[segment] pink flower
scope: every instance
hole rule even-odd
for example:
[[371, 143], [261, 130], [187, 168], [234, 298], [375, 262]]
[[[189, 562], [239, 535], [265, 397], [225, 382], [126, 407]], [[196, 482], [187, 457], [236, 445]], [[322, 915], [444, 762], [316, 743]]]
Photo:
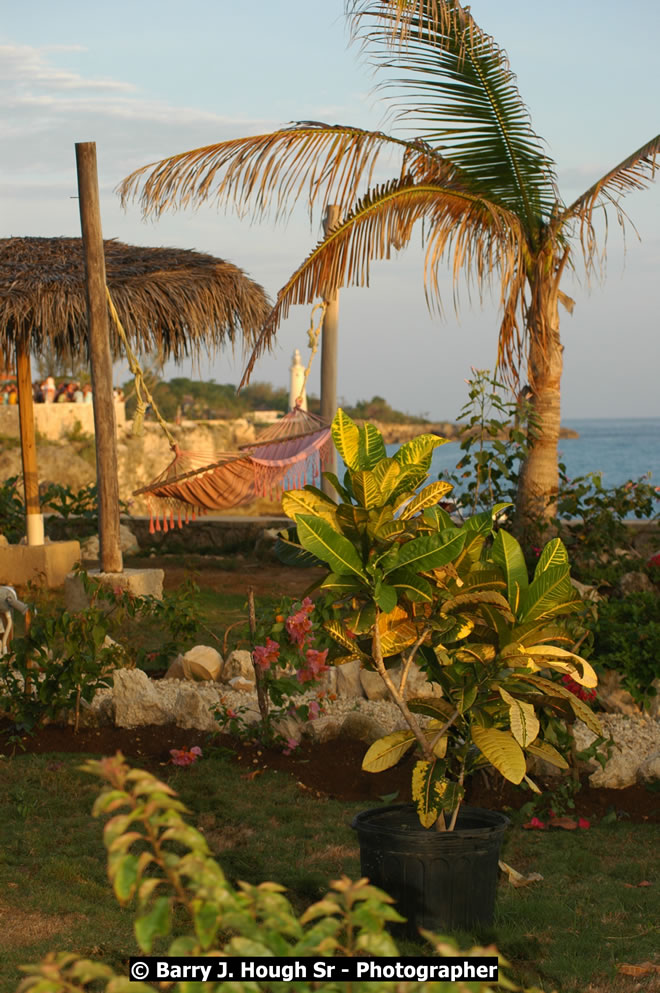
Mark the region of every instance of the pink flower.
[[302, 602], [300, 609], [294, 614], [290, 615], [285, 624], [287, 632], [292, 642], [302, 651], [304, 648], [313, 625], [309, 619], [309, 614], [314, 610], [314, 604], [310, 598], [306, 597]]
[[287, 747], [283, 751], [283, 755], [289, 755], [298, 747], [299, 743], [296, 739], [288, 738], [286, 743]]
[[582, 817], [578, 818], [578, 828], [583, 829], [590, 829], [590, 821]]
[[268, 637], [265, 646], [256, 646], [253, 650], [252, 654], [254, 662], [263, 670], [267, 670], [273, 663], [277, 662], [279, 655], [280, 647], [278, 643]]
[[323, 651], [319, 651], [309, 648], [306, 653], [306, 659], [307, 665], [312, 672], [317, 675], [329, 670], [329, 666], [325, 665], [328, 653], [328, 648]]
[[313, 701], [309, 704], [308, 711], [310, 720], [314, 719], [318, 717], [321, 711], [320, 705], [317, 701]]
[[172, 764], [183, 767], [189, 766], [195, 763], [202, 754], [202, 750], [199, 746], [195, 746], [189, 750], [183, 749], [170, 749], [171, 760]]
[[530, 821], [523, 825], [524, 828], [529, 829], [536, 829], [545, 830], [547, 827], [547, 825], [535, 816]]

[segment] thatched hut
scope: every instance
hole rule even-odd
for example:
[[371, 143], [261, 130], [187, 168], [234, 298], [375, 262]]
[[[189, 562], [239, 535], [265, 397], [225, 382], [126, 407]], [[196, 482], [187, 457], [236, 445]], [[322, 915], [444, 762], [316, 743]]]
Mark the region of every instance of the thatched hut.
[[[131, 246], [112, 239], [104, 241], [107, 284], [127, 335], [138, 352], [155, 352], [164, 358], [180, 359], [201, 349], [211, 351], [219, 345], [238, 342], [252, 348], [271, 308], [264, 290], [235, 265], [205, 253], [180, 249]], [[87, 345], [87, 309], [82, 239], [61, 237], [0, 238], [0, 351], [10, 363], [17, 343], [22, 343], [32, 353], [37, 353], [47, 339], [63, 357], [78, 353]], [[113, 352], [120, 355], [119, 341], [111, 327]]]
[[[271, 308], [264, 290], [232, 263], [192, 250], [130, 246], [112, 239], [104, 241], [106, 284], [130, 343], [137, 353], [155, 353], [162, 359], [178, 359], [204, 350], [211, 354], [216, 347], [230, 342], [252, 348]], [[39, 511], [29, 355], [40, 353], [48, 343], [59, 357], [66, 359], [88, 349], [88, 321], [85, 268], [82, 239], [61, 237], [0, 238], [0, 355], [8, 365], [16, 355], [28, 537], [28, 544], [43, 545], [43, 523]], [[110, 324], [111, 348], [116, 357], [123, 354], [115, 326]]]

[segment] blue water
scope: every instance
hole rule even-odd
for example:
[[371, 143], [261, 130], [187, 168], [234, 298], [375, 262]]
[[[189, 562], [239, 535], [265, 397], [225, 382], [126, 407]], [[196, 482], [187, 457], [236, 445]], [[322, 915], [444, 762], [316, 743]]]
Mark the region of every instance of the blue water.
[[[660, 486], [660, 418], [624, 419], [577, 419], [564, 422], [564, 426], [579, 432], [579, 437], [575, 439], [560, 439], [559, 449], [560, 461], [565, 464], [567, 475], [571, 479], [593, 472], [601, 473], [603, 487], [611, 488], [651, 473], [651, 483], [656, 487]], [[431, 482], [447, 469], [453, 470], [461, 455], [459, 442], [450, 442], [434, 450], [430, 476]], [[400, 446], [388, 445], [387, 451], [390, 456]], [[340, 479], [344, 470], [342, 465], [340, 469]]]
[[[564, 422], [564, 426], [579, 432], [579, 439], [560, 439], [559, 447], [560, 461], [564, 463], [568, 477], [572, 479], [593, 472], [601, 472], [603, 486], [610, 488], [640, 477], [650, 472], [653, 485], [660, 486], [660, 418], [625, 419], [579, 419]], [[432, 480], [444, 469], [453, 469], [460, 457], [460, 445], [456, 442], [450, 442], [434, 450], [431, 474]], [[388, 446], [389, 455], [399, 446]]]

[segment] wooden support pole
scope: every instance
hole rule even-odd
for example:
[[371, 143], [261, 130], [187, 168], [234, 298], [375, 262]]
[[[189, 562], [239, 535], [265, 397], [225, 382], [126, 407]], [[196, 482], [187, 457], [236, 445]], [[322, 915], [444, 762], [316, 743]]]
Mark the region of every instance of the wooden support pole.
[[33, 401], [29, 347], [25, 339], [19, 338], [16, 343], [16, 369], [21, 447], [25, 501], [27, 542], [29, 546], [44, 545], [44, 533], [43, 516], [40, 509], [34, 421]]
[[83, 250], [86, 278], [89, 348], [93, 395], [99, 515], [100, 565], [101, 572], [121, 572], [123, 568], [119, 532], [120, 519], [115, 416], [114, 410], [108, 312], [106, 295], [104, 250], [102, 233], [95, 142], [75, 144]]
[[[334, 419], [337, 407], [338, 331], [339, 296], [338, 289], [331, 285], [324, 290], [324, 300], [326, 307], [322, 328], [321, 343], [321, 385], [320, 395], [321, 417], [329, 423]], [[326, 236], [340, 221], [340, 208], [336, 205], [328, 205], [324, 219], [324, 232]], [[333, 448], [331, 459], [327, 466], [328, 471], [337, 472], [336, 453]], [[334, 488], [324, 479], [322, 485], [324, 492], [336, 497]]]

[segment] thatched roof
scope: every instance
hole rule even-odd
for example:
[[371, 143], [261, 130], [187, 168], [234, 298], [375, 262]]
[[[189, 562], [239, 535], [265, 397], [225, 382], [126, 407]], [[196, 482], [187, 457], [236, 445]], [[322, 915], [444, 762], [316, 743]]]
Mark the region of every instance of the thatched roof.
[[[137, 351], [156, 352], [167, 358], [180, 358], [198, 350], [238, 341], [251, 348], [271, 309], [264, 290], [230, 262], [191, 250], [129, 246], [113, 239], [105, 241], [106, 281], [123, 325]], [[0, 238], [0, 352], [10, 355], [18, 338], [28, 338], [30, 351], [37, 352], [48, 339], [60, 355], [78, 354], [87, 341], [87, 317], [82, 240], [78, 238]], [[118, 341], [111, 322], [112, 349], [119, 355]]]

